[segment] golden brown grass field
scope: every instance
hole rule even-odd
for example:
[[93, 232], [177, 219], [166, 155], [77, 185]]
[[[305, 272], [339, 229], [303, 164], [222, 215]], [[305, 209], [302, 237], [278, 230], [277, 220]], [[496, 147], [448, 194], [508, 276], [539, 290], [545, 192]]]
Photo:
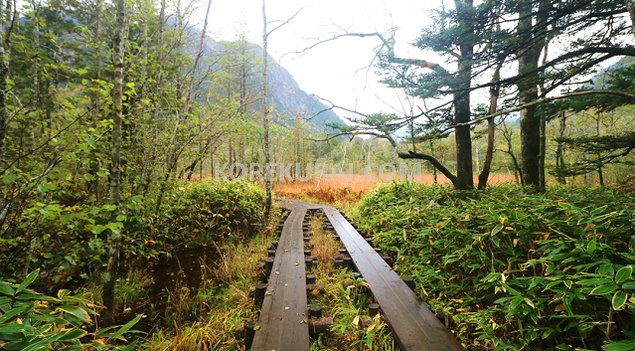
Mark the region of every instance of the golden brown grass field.
[[[363, 196], [371, 191], [380, 184], [392, 181], [392, 179], [382, 178], [376, 175], [354, 174], [327, 174], [319, 178], [314, 178], [307, 181], [294, 181], [276, 182], [274, 185], [274, 191], [277, 197], [296, 198], [307, 197], [329, 203], [340, 202], [356, 202]], [[512, 175], [495, 174], [490, 177], [489, 184], [513, 183], [514, 179]], [[415, 182], [431, 185], [434, 184], [433, 174], [421, 174], [414, 177]], [[445, 177], [439, 174], [438, 179], [438, 184], [448, 184], [451, 182]]]

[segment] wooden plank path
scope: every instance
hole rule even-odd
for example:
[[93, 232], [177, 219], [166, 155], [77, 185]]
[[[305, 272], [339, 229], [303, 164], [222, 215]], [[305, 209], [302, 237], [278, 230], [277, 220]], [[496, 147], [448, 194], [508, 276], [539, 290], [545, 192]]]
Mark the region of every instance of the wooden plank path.
[[464, 350], [457, 340], [425, 305], [419, 300], [415, 294], [346, 219], [335, 208], [324, 206], [323, 210], [339, 236], [359, 271], [368, 284], [374, 296], [399, 343], [406, 351], [451, 351]]
[[256, 331], [251, 348], [252, 351], [308, 351], [310, 346], [309, 341], [309, 333], [306, 313], [307, 309], [306, 280], [302, 224], [309, 205], [301, 202], [289, 202], [285, 201], [281, 205], [292, 210], [285, 222], [279, 240], [273, 265], [258, 324], [260, 328]]

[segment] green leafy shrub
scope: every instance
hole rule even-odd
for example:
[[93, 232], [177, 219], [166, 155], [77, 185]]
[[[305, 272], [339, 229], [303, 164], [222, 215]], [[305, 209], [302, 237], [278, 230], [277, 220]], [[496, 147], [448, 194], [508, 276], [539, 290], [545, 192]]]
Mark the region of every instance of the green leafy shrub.
[[97, 272], [105, 266], [107, 249], [106, 236], [110, 230], [121, 231], [123, 238], [123, 254], [140, 254], [144, 256], [156, 256], [158, 252], [150, 252], [150, 248], [139, 238], [147, 236], [147, 228], [145, 221], [148, 215], [143, 212], [143, 198], [139, 196], [126, 198], [122, 203], [117, 216], [112, 216], [117, 207], [111, 204], [97, 204], [89, 202], [72, 205], [64, 205], [59, 198], [53, 197], [47, 202], [35, 202], [25, 209], [19, 223], [3, 231], [0, 237], [0, 263], [4, 268], [5, 279], [16, 281], [25, 270], [39, 269], [43, 271], [38, 282], [48, 289], [52, 286], [67, 287], [78, 283], [79, 278], [87, 279], [90, 273]]
[[160, 237], [169, 242], [178, 242], [182, 244], [233, 239], [250, 236], [258, 231], [264, 223], [264, 206], [265, 198], [264, 191], [255, 184], [240, 180], [227, 181], [223, 180], [209, 180], [200, 182], [183, 184], [168, 195], [166, 209], [159, 219], [159, 224], [157, 228]]
[[15, 281], [22, 271], [40, 268], [43, 273], [38, 281], [42, 288], [61, 287], [74, 287], [105, 269], [107, 249], [107, 233], [112, 230], [120, 231], [122, 238], [121, 254], [129, 259], [144, 261], [157, 258], [163, 253], [172, 249], [174, 245], [198, 244], [206, 241], [233, 238], [254, 233], [262, 226], [264, 219], [264, 192], [254, 184], [241, 181], [212, 180], [199, 183], [177, 183], [170, 185], [174, 190], [165, 195], [163, 208], [158, 215], [152, 215], [154, 196], [132, 196], [124, 199], [116, 216], [112, 216], [117, 207], [110, 204], [97, 204], [88, 202], [71, 205], [65, 204], [58, 197], [46, 202], [35, 202], [25, 209], [20, 222], [0, 235], [0, 263], [4, 268], [5, 279]]
[[89, 302], [80, 296], [72, 296], [68, 290], [60, 290], [55, 297], [45, 295], [28, 288], [36, 279], [39, 272], [34, 270], [21, 284], [13, 284], [0, 280], [0, 349], [10, 351], [14, 350], [29, 351], [54, 349], [67, 351], [78, 350], [131, 350], [135, 349], [135, 343], [127, 344], [124, 334], [131, 332], [131, 328], [139, 321], [140, 315], [122, 327], [105, 328], [90, 332], [94, 328], [91, 324], [91, 319], [94, 314]]
[[635, 263], [632, 245], [635, 225], [635, 202], [632, 196], [608, 189], [583, 187], [552, 188], [546, 195], [527, 195], [518, 187], [494, 187], [481, 192], [463, 191], [398, 182], [380, 188], [361, 202], [356, 217], [362, 228], [374, 233], [374, 240], [382, 249], [396, 253], [396, 270], [415, 276], [420, 297], [437, 310], [451, 315], [460, 339], [471, 349], [521, 350], [554, 349], [568, 350], [579, 349], [635, 350], [635, 279], [632, 271]]

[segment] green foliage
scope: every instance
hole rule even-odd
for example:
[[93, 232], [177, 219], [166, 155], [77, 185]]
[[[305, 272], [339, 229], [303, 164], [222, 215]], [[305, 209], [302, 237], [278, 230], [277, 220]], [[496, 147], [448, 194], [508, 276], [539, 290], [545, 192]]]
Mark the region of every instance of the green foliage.
[[402, 350], [396, 343], [394, 336], [380, 314], [370, 317], [368, 307], [370, 301], [367, 284], [362, 278], [354, 279], [350, 270], [336, 270], [327, 276], [321, 275], [318, 283], [324, 283], [326, 294], [309, 297], [311, 302], [324, 307], [324, 313], [333, 317], [333, 324], [330, 329], [330, 335], [320, 336], [312, 341], [310, 350], [319, 350], [323, 351], [340, 350], [347, 347], [353, 350]]
[[250, 236], [257, 232], [264, 224], [264, 191], [255, 184], [244, 181], [209, 180], [197, 183], [184, 184], [168, 195], [169, 206], [159, 220], [159, 237], [168, 242], [174, 242], [178, 241], [182, 244], [193, 242], [220, 241]]
[[451, 315], [459, 338], [472, 349], [524, 349], [555, 348], [565, 350], [584, 349], [631, 349], [635, 335], [635, 280], [632, 273], [635, 262], [632, 243], [635, 207], [633, 196], [607, 189], [582, 187], [553, 188], [545, 195], [526, 195], [518, 187], [495, 187], [482, 192], [460, 192], [441, 187], [430, 187], [400, 182], [381, 187], [361, 202], [357, 219], [362, 227], [374, 233], [374, 240], [382, 249], [396, 253], [396, 269], [415, 276], [420, 297], [435, 309]]
[[123, 335], [133, 332], [131, 328], [140, 320], [140, 315], [124, 326], [100, 329], [92, 332], [91, 318], [95, 313], [89, 302], [80, 295], [74, 296], [67, 290], [59, 290], [56, 297], [47, 296], [28, 288], [37, 278], [40, 271], [33, 271], [19, 285], [0, 281], [0, 348], [7, 351], [16, 350], [28, 351], [51, 349], [68, 351], [75, 350], [132, 350], [136, 347], [134, 342], [126, 346], [127, 341]]
[[[150, 247], [145, 246], [140, 238], [145, 236], [145, 221], [147, 214], [143, 212], [143, 200], [140, 196], [127, 198], [120, 207], [117, 216], [113, 216], [116, 207], [109, 204], [97, 204], [89, 202], [72, 205], [64, 204], [63, 191], [56, 196], [50, 195], [48, 201], [36, 201], [25, 208], [19, 223], [7, 231], [7, 240], [0, 238], [0, 243], [4, 244], [0, 250], [0, 263], [4, 264], [6, 274], [23, 271], [25, 267], [40, 268], [46, 271], [46, 279], [53, 284], [61, 284], [69, 282], [79, 276], [86, 278], [88, 273], [102, 268], [105, 264], [105, 257], [107, 249], [106, 238], [108, 231], [117, 231], [123, 235], [123, 253], [129, 255], [142, 255], [146, 257], [155, 257], [158, 253]], [[59, 189], [55, 182], [40, 184], [42, 195], [46, 194], [45, 189]]]

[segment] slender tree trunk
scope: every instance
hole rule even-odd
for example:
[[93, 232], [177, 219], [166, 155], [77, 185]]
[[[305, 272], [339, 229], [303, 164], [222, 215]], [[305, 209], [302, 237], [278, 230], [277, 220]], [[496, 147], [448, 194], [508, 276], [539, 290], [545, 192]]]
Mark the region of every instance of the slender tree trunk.
[[204, 20], [203, 26], [199, 40], [197, 51], [194, 61], [191, 73], [190, 81], [186, 97], [184, 112], [183, 118], [188, 118], [192, 95], [197, 72], [198, 66], [202, 57], [204, 42], [206, 34], [206, 29], [207, 29], [210, 10], [211, 8], [212, 0], [208, 0]]
[[215, 178], [215, 171], [214, 167], [215, 167], [214, 156], [214, 152], [213, 148], [210, 152], [210, 178], [213, 179]]
[[11, 42], [13, 29], [17, 14], [15, 0], [12, 1], [8, 0], [4, 9], [0, 4], [0, 165], [5, 162], [8, 129], [9, 113], [7, 106], [7, 83], [10, 73], [9, 71], [11, 55]]
[[[495, 146], [495, 117], [487, 118], [487, 149], [483, 169], [479, 175], [479, 179], [478, 188], [481, 189], [486, 188], [491, 168]], [[496, 113], [500, 91], [500, 86], [497, 84], [490, 87], [490, 97], [488, 113], [491, 115]], [[491, 81], [496, 82], [500, 80], [500, 71], [502, 67], [502, 62], [499, 62], [492, 77]]]
[[262, 83], [262, 112], [264, 135], [265, 171], [265, 189], [266, 193], [265, 212], [265, 222], [269, 219], [271, 214], [272, 200], [272, 185], [270, 164], [271, 160], [271, 150], [269, 130], [270, 118], [270, 113], [268, 103], [267, 84], [268, 86], [268, 56], [267, 52], [268, 46], [268, 39], [269, 33], [267, 27], [266, 4], [266, 0], [262, 0], [263, 35], [263, 60]]
[[543, 116], [539, 116], [540, 122], [539, 137], [540, 135], [539, 164], [539, 187], [538, 189], [540, 193], [545, 192], [546, 188], [546, 175], [545, 170], [546, 148], [546, 118], [543, 114]]
[[[101, 45], [101, 16], [103, 8], [103, 0], [97, 0], [93, 24], [94, 22], [93, 41], [92, 43], [95, 57], [95, 68], [94, 79], [97, 80], [101, 79], [101, 72], [103, 57], [103, 49]], [[98, 202], [100, 197], [99, 190], [99, 178], [98, 174], [100, 167], [96, 148], [91, 150], [89, 156], [89, 173], [92, 177], [86, 184], [88, 193], [93, 195]], [[91, 122], [92, 126], [96, 131], [99, 121], [99, 117], [101, 110], [101, 95], [99, 86], [94, 86], [95, 91], [90, 95], [92, 103]]]
[[513, 131], [507, 127], [506, 123], [504, 122], [502, 123], [503, 129], [503, 134], [502, 134], [505, 139], [507, 143], [507, 150], [504, 152], [509, 155], [512, 160], [512, 164], [514, 169], [514, 173], [516, 182], [524, 186], [524, 179], [522, 169], [514, 151], [513, 150], [513, 146], [512, 137]]
[[[596, 152], [596, 158], [598, 161], [598, 166], [597, 170], [600, 187], [605, 185], [603, 171], [603, 167], [601, 161], [601, 156], [600, 152]], [[600, 123], [601, 117], [600, 112], [597, 112], [596, 119], [596, 136], [599, 137], [601, 133], [600, 128]]]
[[[114, 84], [112, 96], [112, 110], [113, 126], [111, 140], [110, 203], [117, 208], [112, 213], [111, 221], [114, 221], [119, 212], [119, 208], [121, 200], [121, 155], [122, 143], [123, 105], [124, 67], [125, 52], [128, 29], [126, 4], [125, 0], [116, 0], [116, 27], [113, 42]], [[121, 233], [117, 230], [110, 230], [108, 234], [108, 245], [109, 243], [107, 270], [105, 275], [103, 291], [103, 302], [106, 307], [104, 317], [107, 323], [114, 323], [114, 295], [119, 259], [119, 251], [121, 240]]]
[[165, 15], [166, 0], [161, 0], [160, 5], [159, 16], [157, 26], [157, 37], [156, 41], [157, 53], [157, 61], [158, 63], [155, 74], [156, 97], [154, 102], [154, 109], [153, 113], [151, 134], [152, 136], [149, 159], [147, 161], [148, 166], [145, 171], [143, 183], [143, 194], [146, 195], [150, 188], [157, 166], [157, 160], [159, 137], [159, 122], [161, 115], [162, 107], [163, 85], [163, 75], [164, 53], [164, 37]]
[[560, 125], [558, 135], [559, 137], [557, 142], [556, 155], [556, 172], [558, 179], [559, 184], [566, 184], [566, 178], [563, 174], [563, 170], [565, 166], [563, 142], [559, 139], [565, 137], [566, 125], [566, 113], [562, 111], [560, 119]]

